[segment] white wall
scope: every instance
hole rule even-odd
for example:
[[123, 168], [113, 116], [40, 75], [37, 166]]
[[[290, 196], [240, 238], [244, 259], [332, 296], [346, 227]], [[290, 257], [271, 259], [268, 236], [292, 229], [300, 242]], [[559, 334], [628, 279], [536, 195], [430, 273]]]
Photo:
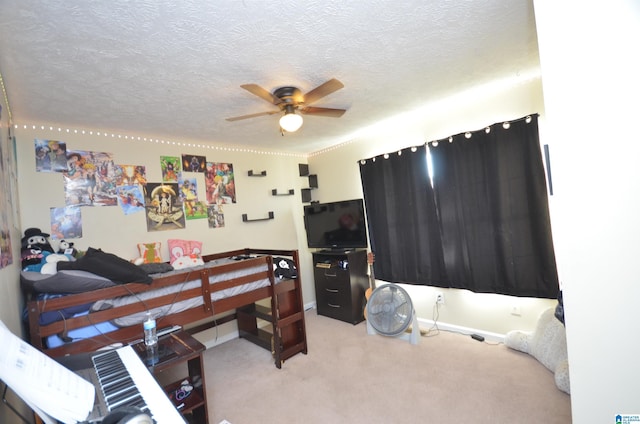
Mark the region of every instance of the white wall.
[[[512, 78], [495, 82], [438, 102], [426, 104], [423, 109], [409, 115], [397, 117], [354, 135], [338, 148], [332, 148], [309, 156], [310, 172], [318, 174], [319, 188], [313, 191], [314, 200], [324, 202], [363, 197], [360, 179], [358, 160], [389, 152], [393, 152], [412, 145], [421, 145], [429, 141], [468, 131], [478, 130], [496, 122], [519, 118], [534, 113], [542, 114], [540, 127], [544, 126], [544, 111], [540, 78], [536, 69]], [[444, 292], [445, 302], [439, 309], [440, 328], [451, 328], [457, 330], [471, 330], [492, 337], [498, 337], [513, 329], [533, 330], [540, 312], [555, 305], [556, 301], [488, 294], [477, 294], [464, 290], [435, 288], [423, 286], [405, 286], [410, 293], [419, 317], [424, 320], [431, 320], [434, 316], [435, 291]], [[520, 308], [521, 316], [511, 315], [512, 307]], [[541, 138], [541, 144], [550, 143]]]
[[640, 278], [638, 272], [638, 237], [640, 229], [640, 168], [637, 163], [640, 152], [640, 138], [637, 133], [640, 65], [640, 3], [634, 0], [616, 0], [608, 2], [565, 1], [561, 2], [535, 1], [547, 122], [547, 137], [555, 141], [551, 154], [554, 173], [555, 205], [552, 217], [556, 235], [556, 249], [560, 276], [564, 285], [569, 361], [571, 369], [572, 409], [574, 423], [614, 423], [616, 414], [640, 414], [640, 368], [638, 357], [640, 346], [640, 316], [637, 305], [640, 298]]

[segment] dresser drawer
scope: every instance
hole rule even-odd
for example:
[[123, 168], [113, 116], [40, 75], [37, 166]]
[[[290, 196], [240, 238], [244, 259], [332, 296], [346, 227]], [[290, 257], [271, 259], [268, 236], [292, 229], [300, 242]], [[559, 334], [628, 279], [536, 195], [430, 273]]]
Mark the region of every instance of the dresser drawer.
[[319, 253], [314, 253], [314, 274], [317, 310], [318, 314], [355, 324], [363, 320], [364, 291], [368, 285], [367, 275], [366, 251], [350, 251], [342, 253], [327, 252]]

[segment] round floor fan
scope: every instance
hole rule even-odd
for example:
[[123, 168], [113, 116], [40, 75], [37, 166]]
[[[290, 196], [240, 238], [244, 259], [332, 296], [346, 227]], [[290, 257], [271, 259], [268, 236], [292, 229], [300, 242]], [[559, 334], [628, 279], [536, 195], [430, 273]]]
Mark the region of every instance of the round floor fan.
[[[367, 310], [367, 330], [369, 334], [380, 334], [386, 336], [398, 337], [404, 335], [407, 337], [412, 344], [417, 344], [420, 332], [414, 308], [409, 294], [401, 287], [395, 284], [385, 284], [376, 288], [371, 294], [366, 306]], [[412, 325], [410, 333], [405, 332]]]

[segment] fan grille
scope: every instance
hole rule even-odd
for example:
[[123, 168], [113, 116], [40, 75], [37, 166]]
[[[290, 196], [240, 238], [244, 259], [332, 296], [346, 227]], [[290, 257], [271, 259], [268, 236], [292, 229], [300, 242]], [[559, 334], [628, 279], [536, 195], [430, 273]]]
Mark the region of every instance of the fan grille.
[[412, 320], [413, 308], [411, 300], [407, 292], [402, 288], [394, 284], [386, 284], [376, 288], [372, 293], [367, 304], [367, 319], [375, 331], [383, 335], [393, 336], [403, 333], [410, 325]]

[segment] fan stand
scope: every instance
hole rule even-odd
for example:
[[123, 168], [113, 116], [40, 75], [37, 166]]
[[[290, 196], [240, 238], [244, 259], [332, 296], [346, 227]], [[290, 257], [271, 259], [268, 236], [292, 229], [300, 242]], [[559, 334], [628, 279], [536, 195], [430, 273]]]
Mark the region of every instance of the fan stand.
[[[415, 310], [412, 310], [412, 322], [410, 328], [411, 330], [408, 329], [402, 333], [394, 336], [387, 336], [390, 337], [396, 337], [404, 339], [409, 341], [413, 345], [417, 345], [420, 337], [420, 330]], [[376, 335], [378, 334], [370, 323], [370, 320], [367, 320], [367, 333], [370, 335]]]

